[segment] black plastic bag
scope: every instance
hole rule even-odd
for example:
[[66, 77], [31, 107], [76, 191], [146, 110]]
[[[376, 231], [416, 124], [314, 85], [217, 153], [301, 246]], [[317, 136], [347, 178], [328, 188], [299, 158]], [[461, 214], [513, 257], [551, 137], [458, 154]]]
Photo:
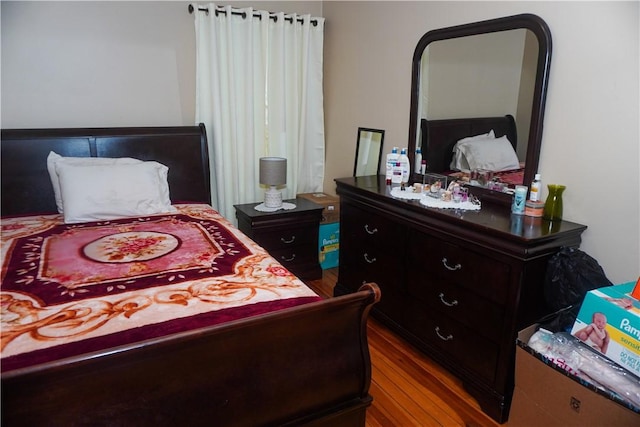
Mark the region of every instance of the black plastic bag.
[[548, 262], [544, 286], [544, 298], [549, 309], [553, 312], [561, 311], [554, 320], [552, 325], [547, 325], [547, 329], [557, 332], [571, 327], [576, 318], [583, 300], [588, 291], [599, 288], [613, 285], [611, 281], [607, 278], [603, 269], [596, 260], [584, 252], [574, 247], [563, 247]]

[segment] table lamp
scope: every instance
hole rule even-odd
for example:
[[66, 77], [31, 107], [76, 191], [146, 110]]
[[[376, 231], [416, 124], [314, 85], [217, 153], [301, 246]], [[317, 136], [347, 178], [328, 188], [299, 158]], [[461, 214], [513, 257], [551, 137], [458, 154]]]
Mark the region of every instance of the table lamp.
[[269, 186], [269, 188], [265, 193], [265, 198], [264, 203], [265, 207], [275, 209], [283, 207], [282, 196], [282, 192], [275, 187], [286, 184], [287, 159], [279, 157], [263, 157], [259, 159], [259, 180], [261, 184]]

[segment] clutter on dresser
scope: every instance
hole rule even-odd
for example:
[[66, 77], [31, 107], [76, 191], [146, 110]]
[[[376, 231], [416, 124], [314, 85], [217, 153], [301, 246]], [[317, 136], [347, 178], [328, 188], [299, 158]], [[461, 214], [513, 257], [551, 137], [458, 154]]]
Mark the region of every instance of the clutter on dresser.
[[469, 193], [469, 188], [455, 180], [450, 180], [448, 176], [432, 173], [423, 174], [423, 183], [415, 183], [409, 186], [402, 184], [400, 186], [388, 185], [390, 195], [395, 198], [407, 200], [416, 200], [422, 205], [428, 207], [446, 209], [473, 210], [480, 210], [481, 206], [480, 200], [476, 197]]

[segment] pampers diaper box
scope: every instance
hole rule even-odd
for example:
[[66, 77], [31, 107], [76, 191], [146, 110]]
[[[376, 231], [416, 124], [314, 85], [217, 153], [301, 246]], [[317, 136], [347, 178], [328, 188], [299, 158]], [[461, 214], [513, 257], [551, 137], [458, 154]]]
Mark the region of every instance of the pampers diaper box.
[[334, 223], [322, 224], [320, 226], [319, 239], [319, 255], [321, 267], [323, 269], [327, 269], [337, 267], [339, 264], [339, 242], [340, 222], [332, 222]]
[[570, 333], [577, 337], [618, 364], [640, 377], [640, 302], [631, 296], [636, 282], [630, 282], [623, 284], [601, 288], [587, 292], [576, 320]]

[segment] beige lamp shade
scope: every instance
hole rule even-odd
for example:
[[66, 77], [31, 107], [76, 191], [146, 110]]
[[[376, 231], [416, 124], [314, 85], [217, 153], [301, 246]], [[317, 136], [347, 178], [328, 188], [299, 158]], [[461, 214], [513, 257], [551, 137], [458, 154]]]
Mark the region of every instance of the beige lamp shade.
[[271, 186], [286, 185], [286, 178], [287, 162], [286, 158], [276, 157], [264, 157], [259, 159], [259, 176], [260, 184]]

